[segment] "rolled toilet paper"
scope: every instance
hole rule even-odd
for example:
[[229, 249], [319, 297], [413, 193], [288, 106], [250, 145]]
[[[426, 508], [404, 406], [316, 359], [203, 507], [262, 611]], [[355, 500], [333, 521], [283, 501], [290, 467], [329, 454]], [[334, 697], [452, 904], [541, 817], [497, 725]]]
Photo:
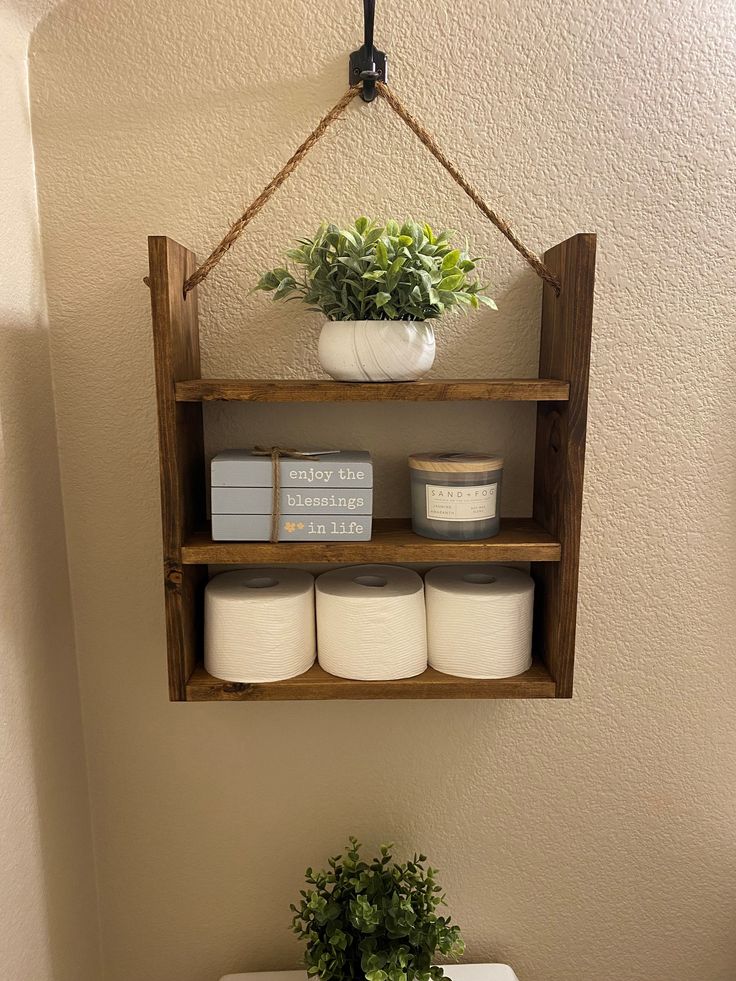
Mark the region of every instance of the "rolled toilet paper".
[[485, 679], [512, 677], [528, 670], [531, 665], [534, 583], [533, 579], [523, 571], [498, 565], [442, 566], [431, 570], [425, 576], [429, 664], [438, 671], [461, 677]]
[[316, 652], [314, 605], [314, 576], [301, 570], [276, 568], [239, 569], [218, 575], [210, 580], [205, 589], [205, 668], [212, 675], [226, 681], [253, 683], [262, 683], [287, 679], [303, 673], [314, 663]]
[[420, 675], [427, 667], [426, 622], [423, 582], [418, 574], [406, 568], [387, 565], [363, 565], [335, 570], [320, 575], [315, 582], [316, 596], [318, 655], [319, 663], [330, 674], [356, 680], [392, 680]]

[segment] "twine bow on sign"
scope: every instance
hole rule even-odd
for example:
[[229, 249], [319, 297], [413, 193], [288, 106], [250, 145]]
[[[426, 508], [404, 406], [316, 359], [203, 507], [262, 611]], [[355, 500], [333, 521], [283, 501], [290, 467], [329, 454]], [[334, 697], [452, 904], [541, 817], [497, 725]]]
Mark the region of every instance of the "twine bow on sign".
[[291, 458], [317, 460], [321, 458], [319, 454], [302, 452], [294, 449], [277, 446], [266, 447], [262, 446], [254, 446], [250, 452], [255, 456], [270, 456], [272, 463], [272, 486], [271, 527], [270, 542], [275, 543], [279, 542], [280, 520], [281, 516], [280, 499], [281, 484], [280, 475], [280, 459], [284, 457]]

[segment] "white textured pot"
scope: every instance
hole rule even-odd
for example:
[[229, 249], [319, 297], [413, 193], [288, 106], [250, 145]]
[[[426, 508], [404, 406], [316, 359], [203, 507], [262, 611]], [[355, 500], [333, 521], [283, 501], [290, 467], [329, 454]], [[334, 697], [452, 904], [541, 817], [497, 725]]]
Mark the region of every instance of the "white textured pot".
[[320, 362], [327, 373], [333, 378], [340, 381], [365, 382], [409, 381], [420, 378], [431, 368], [435, 357], [435, 342], [433, 329], [430, 321], [384, 321], [362, 320], [358, 321], [327, 321], [321, 331], [318, 349]]

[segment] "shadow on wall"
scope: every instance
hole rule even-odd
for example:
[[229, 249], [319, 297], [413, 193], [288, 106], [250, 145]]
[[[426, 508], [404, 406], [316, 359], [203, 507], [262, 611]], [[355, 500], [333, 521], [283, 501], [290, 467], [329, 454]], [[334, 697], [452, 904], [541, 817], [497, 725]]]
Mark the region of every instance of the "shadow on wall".
[[[6, 562], [0, 586], [0, 642], [4, 669], [3, 718], [9, 745], [2, 804], [7, 816], [6, 846], [14, 852], [11, 866], [16, 875], [4, 888], [6, 902], [13, 904], [13, 897], [45, 907], [45, 935], [36, 939], [47, 947], [44, 976], [59, 981], [95, 981], [99, 976], [98, 930], [87, 785], [57, 452], [47, 334], [36, 324], [2, 323], [3, 363], [0, 372], [0, 487], [2, 492], [1, 529]], [[29, 970], [32, 959], [43, 955], [37, 950], [23, 950], [22, 939], [28, 924], [10, 922], [20, 970]], [[32, 882], [34, 869], [39, 883]]]

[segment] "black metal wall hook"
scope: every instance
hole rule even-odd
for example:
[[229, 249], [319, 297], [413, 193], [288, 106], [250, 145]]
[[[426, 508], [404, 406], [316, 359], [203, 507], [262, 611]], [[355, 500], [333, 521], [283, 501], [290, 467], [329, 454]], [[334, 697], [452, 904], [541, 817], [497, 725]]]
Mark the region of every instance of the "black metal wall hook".
[[351, 53], [349, 65], [349, 84], [354, 85], [361, 81], [363, 82], [361, 94], [362, 99], [367, 102], [373, 101], [376, 96], [376, 81], [387, 82], [387, 55], [374, 47], [373, 40], [375, 8], [375, 0], [363, 0], [364, 14], [364, 43], [362, 47]]

